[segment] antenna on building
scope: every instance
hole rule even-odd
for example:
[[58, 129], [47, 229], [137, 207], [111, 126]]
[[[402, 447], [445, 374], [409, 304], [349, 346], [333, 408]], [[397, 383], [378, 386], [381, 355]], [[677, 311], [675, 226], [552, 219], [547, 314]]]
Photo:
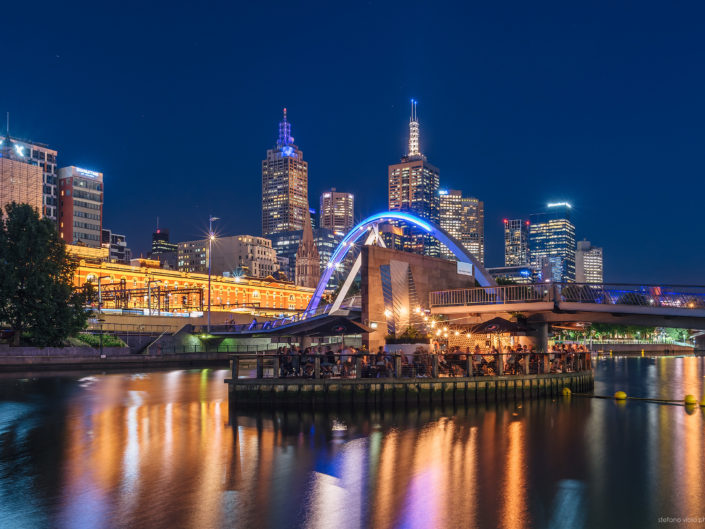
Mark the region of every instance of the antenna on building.
[[415, 99], [411, 99], [411, 114], [409, 126], [409, 146], [408, 157], [421, 156], [419, 148], [419, 125], [417, 115], [417, 102]]
[[6, 134], [9, 139], [10, 133], [10, 115], [9, 110], [6, 114]]
[[156, 220], [156, 232], [159, 233], [159, 218], [157, 215]]

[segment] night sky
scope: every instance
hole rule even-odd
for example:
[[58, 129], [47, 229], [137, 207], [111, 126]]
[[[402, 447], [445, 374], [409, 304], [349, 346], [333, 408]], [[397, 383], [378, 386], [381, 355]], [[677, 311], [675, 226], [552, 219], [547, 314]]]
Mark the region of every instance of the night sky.
[[574, 206], [577, 235], [605, 248], [606, 281], [703, 284], [705, 168], [705, 8], [703, 3], [632, 2], [630, 9], [592, 1], [579, 8], [568, 2], [458, 2], [366, 2], [271, 2], [189, 3], [170, 2], [154, 8], [127, 2], [73, 4], [8, 2], [3, 4], [0, 111], [10, 111], [12, 135], [48, 144], [59, 151], [59, 166], [76, 165], [105, 173], [104, 227], [126, 235], [135, 255], [147, 252], [157, 216], [175, 241], [199, 238], [206, 230], [208, 213], [218, 215], [220, 234], [260, 233], [261, 160], [275, 143], [282, 107], [287, 107], [295, 140], [309, 163], [309, 201], [317, 209], [321, 190], [331, 187], [355, 193], [358, 219], [387, 208], [387, 164], [397, 162], [406, 149], [410, 98], [417, 98], [422, 150], [440, 170], [442, 187], [460, 189], [485, 201], [487, 265], [503, 266], [502, 218], [526, 217], [551, 201], [570, 201]]

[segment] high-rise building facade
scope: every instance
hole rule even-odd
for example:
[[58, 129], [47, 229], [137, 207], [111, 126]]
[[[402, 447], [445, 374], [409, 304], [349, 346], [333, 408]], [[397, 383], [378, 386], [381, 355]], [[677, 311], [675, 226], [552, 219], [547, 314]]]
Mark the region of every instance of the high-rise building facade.
[[308, 164], [303, 158], [303, 154], [294, 143], [294, 139], [291, 135], [291, 126], [287, 119], [286, 109], [283, 110], [283, 118], [279, 125], [279, 135], [275, 149], [268, 149], [266, 159], [262, 161], [262, 232], [265, 236], [278, 233], [303, 229], [308, 210]]
[[[440, 227], [462, 244], [464, 248], [484, 265], [484, 203], [476, 198], [472, 197], [463, 197], [461, 191], [455, 190], [439, 190], [440, 215]], [[452, 260], [456, 260], [455, 255], [442, 244], [440, 250], [442, 257]]]
[[157, 227], [156, 231], [152, 233], [152, 240], [150, 258], [158, 260], [163, 268], [174, 269], [178, 269], [178, 244], [170, 242], [169, 230]]
[[338, 192], [335, 187], [322, 193], [320, 199], [320, 219], [319, 226], [344, 235], [354, 226], [354, 195], [350, 193]]
[[108, 250], [109, 261], [125, 264], [130, 264], [132, 258], [131, 251], [127, 246], [125, 235], [116, 234], [107, 229], [102, 229], [102, 247]]
[[[212, 254], [211, 273], [218, 275], [258, 277], [263, 278], [274, 274], [278, 269], [276, 253], [269, 239], [248, 235], [235, 235], [237, 236], [219, 237], [212, 241]], [[179, 270], [185, 272], [207, 273], [209, 268], [209, 240], [203, 240], [178, 242], [178, 252], [177, 265]]]
[[529, 236], [530, 258], [531, 265], [543, 281], [568, 282], [575, 282], [575, 227], [571, 220], [571, 207], [569, 203], [562, 202], [549, 204], [544, 212], [530, 215]]
[[[288, 232], [276, 234], [271, 236], [272, 244], [276, 251], [278, 259], [280, 259], [282, 264], [286, 264], [286, 268], [283, 267], [282, 270], [290, 281], [294, 281], [296, 274], [296, 266], [297, 252], [301, 242], [303, 234], [303, 230]], [[321, 274], [322, 275], [333, 253], [344, 236], [335, 234], [333, 231], [325, 228], [314, 228], [312, 234], [319, 255]], [[335, 273], [328, 285], [329, 288], [334, 288], [338, 283], [339, 277]]]
[[[409, 139], [408, 154], [402, 157], [401, 162], [388, 166], [388, 203], [390, 211], [403, 211], [412, 213], [421, 218], [438, 224], [440, 217], [439, 180], [439, 169], [428, 162], [426, 157], [420, 152], [419, 139], [419, 124], [416, 109], [416, 101], [412, 100], [411, 115], [409, 126]], [[440, 255], [439, 245], [435, 239], [420, 229], [410, 226], [403, 226], [405, 231], [405, 249], [419, 253], [434, 256]]]
[[88, 246], [100, 247], [102, 240], [102, 211], [104, 194], [102, 173], [73, 166], [60, 168], [58, 172], [59, 180], [59, 232], [62, 239], [68, 243], [82, 243]]
[[38, 213], [42, 215], [42, 185], [43, 175], [41, 167], [29, 157], [22, 146], [14, 141], [8, 133], [0, 144], [0, 208], [4, 209], [11, 202], [26, 203], [36, 209]]
[[577, 242], [576, 259], [576, 282], [581, 283], [593, 283], [600, 284], [604, 282], [603, 257], [603, 249], [600, 247], [593, 247], [589, 241], [585, 240]]
[[504, 234], [505, 260], [505, 267], [522, 266], [528, 265], [530, 261], [529, 244], [529, 221], [522, 219], [504, 219]]

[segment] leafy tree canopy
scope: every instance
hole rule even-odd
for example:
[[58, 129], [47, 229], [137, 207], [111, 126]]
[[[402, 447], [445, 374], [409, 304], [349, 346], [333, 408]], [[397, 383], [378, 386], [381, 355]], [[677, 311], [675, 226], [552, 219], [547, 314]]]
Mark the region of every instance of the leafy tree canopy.
[[66, 253], [65, 243], [61, 240], [53, 222], [48, 219], [41, 219], [35, 209], [27, 204], [12, 203], [5, 208], [5, 216], [0, 209], [0, 323], [15, 330], [15, 345], [19, 345], [19, 336], [25, 336], [31, 344], [41, 346], [61, 345], [62, 341], [85, 327], [88, 313], [83, 309], [89, 292], [80, 292], [73, 289], [72, 276], [76, 266]]

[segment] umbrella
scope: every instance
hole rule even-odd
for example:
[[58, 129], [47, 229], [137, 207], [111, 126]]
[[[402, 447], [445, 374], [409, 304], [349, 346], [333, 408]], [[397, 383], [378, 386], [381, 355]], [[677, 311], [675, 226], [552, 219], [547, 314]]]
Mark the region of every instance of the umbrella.
[[508, 333], [516, 333], [525, 331], [524, 327], [516, 323], [500, 317], [496, 317], [492, 319], [474, 326], [471, 331], [473, 334]]

